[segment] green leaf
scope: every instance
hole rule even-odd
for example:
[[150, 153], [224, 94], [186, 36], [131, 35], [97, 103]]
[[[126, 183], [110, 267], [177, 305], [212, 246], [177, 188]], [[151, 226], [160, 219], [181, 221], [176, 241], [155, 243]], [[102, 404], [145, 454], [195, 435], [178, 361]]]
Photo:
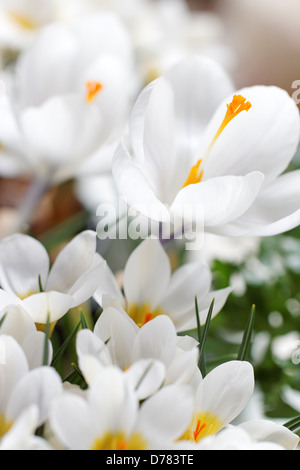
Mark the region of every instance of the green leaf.
[[39, 274], [38, 279], [38, 281], [40, 293], [44, 292], [42, 285], [41, 276], [41, 274]]
[[48, 365], [49, 351], [49, 343], [48, 345], [50, 334], [50, 316], [48, 313], [47, 320], [45, 330], [44, 352], [43, 355], [43, 366], [47, 366]]
[[247, 360], [247, 356], [248, 357], [251, 344], [253, 330], [255, 315], [255, 305], [253, 305], [251, 309], [247, 324], [239, 351], [238, 355], [237, 360], [243, 361]]
[[6, 317], [7, 313], [6, 312], [0, 320], [0, 327], [1, 327]]
[[84, 315], [84, 313], [82, 309], [80, 309], [80, 316], [82, 329], [89, 329], [88, 326], [86, 319]]
[[71, 342], [74, 337], [75, 337], [80, 326], [82, 326], [82, 321], [80, 320], [73, 330], [63, 343], [55, 355], [52, 361], [51, 366], [54, 367], [56, 367], [55, 366], [60, 358], [61, 358]]
[[300, 416], [297, 416], [297, 417], [290, 420], [283, 425], [291, 431], [294, 432], [300, 428]]
[[205, 356], [204, 351], [208, 333], [209, 328], [212, 316], [215, 299], [213, 299], [210, 306], [204, 327], [203, 333], [202, 335], [201, 329], [197, 300], [196, 301], [197, 326], [198, 331], [199, 345], [199, 360], [198, 364], [203, 377], [205, 377], [206, 373]]

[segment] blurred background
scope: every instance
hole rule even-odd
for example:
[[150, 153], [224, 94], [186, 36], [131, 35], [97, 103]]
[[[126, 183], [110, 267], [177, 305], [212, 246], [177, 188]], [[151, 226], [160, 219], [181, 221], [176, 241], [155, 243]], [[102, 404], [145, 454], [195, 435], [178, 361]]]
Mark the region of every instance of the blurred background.
[[[1, 75], [12, 70], [17, 59], [31, 43], [40, 30], [55, 21], [72, 22], [84, 14], [111, 8], [121, 18], [131, 34], [142, 86], [163, 73], [173, 63], [190, 53], [204, 54], [214, 58], [229, 72], [238, 88], [259, 84], [280, 86], [292, 96], [296, 89], [295, 82], [300, 79], [300, 0], [187, 0], [177, 1], [147, 0], [126, 1], [76, 0], [61, 0], [59, 9], [46, 8], [44, 17], [37, 15], [37, 7], [32, 8], [32, 0], [0, 0], [0, 53]], [[231, 358], [238, 350], [251, 308], [255, 303], [256, 311], [253, 344], [249, 358], [255, 367], [257, 390], [251, 411], [251, 418], [265, 416], [274, 418], [282, 422], [300, 413], [300, 228], [273, 238], [231, 240], [210, 236], [205, 239], [204, 249], [195, 256], [205, 260], [212, 268], [216, 289], [232, 285], [234, 290], [220, 315], [211, 324], [206, 355], [211, 368], [222, 359]], [[72, 178], [48, 189], [42, 196], [28, 221], [27, 232], [41, 240], [53, 258], [66, 241], [85, 228], [96, 228], [95, 210], [101, 200], [110, 197], [111, 183], [96, 177], [92, 179]], [[13, 231], [19, 209], [31, 183], [28, 175], [4, 175], [0, 169], [0, 239]], [[99, 249], [115, 272], [120, 273], [137, 242], [116, 240], [99, 243]], [[167, 248], [174, 268], [190, 259], [180, 246], [170, 243]], [[297, 153], [290, 169], [300, 168], [300, 152]], [[59, 334], [66, 328], [69, 319], [65, 319]], [[146, 5], [145, 16], [139, 8], [142, 3]], [[9, 10], [14, 3], [14, 19]]]

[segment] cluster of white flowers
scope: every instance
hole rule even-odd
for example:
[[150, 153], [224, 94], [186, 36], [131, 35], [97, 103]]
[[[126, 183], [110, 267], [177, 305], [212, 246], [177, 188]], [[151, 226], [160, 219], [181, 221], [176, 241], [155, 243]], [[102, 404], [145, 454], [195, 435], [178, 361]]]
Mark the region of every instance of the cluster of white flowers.
[[[284, 174], [299, 144], [300, 124], [298, 108], [286, 92], [276, 87], [255, 86], [236, 91], [228, 73], [232, 59], [229, 51], [219, 43], [221, 26], [213, 15], [192, 13], [183, 1], [111, 0], [0, 0], [0, 43], [2, 67], [0, 73], [0, 173], [1, 177], [24, 176], [32, 180], [32, 186], [16, 214], [10, 231], [0, 243], [0, 449], [62, 450], [289, 450], [297, 448], [299, 437], [283, 425], [264, 419], [236, 423], [236, 419], [246, 407], [255, 390], [254, 367], [246, 360], [228, 360], [204, 373], [200, 366], [201, 348], [195, 332], [221, 311], [233, 288], [214, 290], [212, 272], [205, 262], [193, 259], [173, 270], [162, 239], [149, 236], [132, 251], [124, 267], [122, 282], [116, 277], [98, 248], [96, 228], [84, 230], [67, 242], [53, 260], [42, 243], [27, 232], [32, 215], [41, 196], [47, 189], [71, 178], [77, 181], [79, 194], [86, 183], [93, 190], [92, 205], [103, 199], [100, 183], [95, 195], [94, 178], [108, 177], [116, 187], [118, 196], [141, 217], [158, 222], [162, 231], [170, 224], [174, 227], [186, 208], [201, 205], [204, 231], [229, 237], [244, 236], [268, 236], [284, 232], [300, 225], [300, 174], [298, 170]], [[69, 376], [63, 377], [56, 365], [69, 343], [58, 346], [51, 340], [55, 329], [68, 311], [86, 303], [95, 306], [101, 312], [91, 329], [82, 319], [74, 334], [76, 363]], [[187, 223], [191, 228], [195, 222], [195, 212], [187, 210]]]

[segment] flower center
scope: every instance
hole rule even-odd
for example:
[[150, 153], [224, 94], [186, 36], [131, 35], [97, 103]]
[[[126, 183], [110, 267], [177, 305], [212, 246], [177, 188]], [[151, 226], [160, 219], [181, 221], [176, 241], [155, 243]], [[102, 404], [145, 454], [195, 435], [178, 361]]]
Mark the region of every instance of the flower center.
[[13, 12], [9, 12], [9, 15], [12, 20], [20, 27], [27, 30], [33, 30], [37, 28], [37, 26], [35, 22], [31, 19], [27, 17], [17, 13]]
[[165, 315], [165, 314], [161, 309], [157, 308], [152, 312], [150, 308], [149, 304], [144, 304], [140, 305], [136, 304], [130, 304], [128, 307], [127, 312], [128, 314], [137, 325], [140, 328], [150, 321], [154, 319], [156, 317], [160, 315]]
[[0, 414], [0, 439], [10, 430], [13, 424], [13, 423], [7, 420], [6, 417], [2, 414]]
[[99, 82], [93, 81], [88, 81], [86, 84], [86, 102], [90, 103], [91, 102], [95, 99], [99, 92], [103, 89], [103, 85]]
[[189, 427], [181, 438], [181, 440], [190, 440], [195, 442], [199, 441], [205, 437], [216, 434], [223, 426], [223, 425], [219, 418], [209, 412], [205, 412], [203, 413], [196, 413], [193, 418]]
[[122, 451], [127, 450], [147, 450], [147, 443], [139, 433], [133, 433], [127, 440], [124, 432], [120, 432], [116, 433], [106, 432], [101, 438], [97, 438], [91, 448], [91, 450], [118, 450]]
[[195, 184], [201, 182], [203, 175], [203, 168], [204, 162], [213, 148], [213, 146], [223, 131], [230, 122], [239, 114], [243, 111], [248, 112], [253, 105], [249, 102], [245, 100], [247, 99], [240, 95], [234, 95], [231, 103], [227, 105], [227, 110], [225, 116], [221, 125], [214, 137], [203, 159], [199, 159], [197, 163], [191, 169], [187, 179], [183, 186], [183, 188], [191, 184]]

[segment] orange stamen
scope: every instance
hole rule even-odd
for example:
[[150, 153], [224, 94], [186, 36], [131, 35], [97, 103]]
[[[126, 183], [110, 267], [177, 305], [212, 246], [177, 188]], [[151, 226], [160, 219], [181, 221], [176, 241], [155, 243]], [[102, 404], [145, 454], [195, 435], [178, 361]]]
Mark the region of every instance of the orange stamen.
[[88, 102], [92, 102], [98, 94], [103, 88], [103, 85], [99, 82], [90, 81], [86, 83], [86, 101]]
[[204, 159], [200, 159], [197, 164], [193, 166], [186, 181], [183, 186], [183, 188], [191, 184], [195, 184], [201, 182], [203, 175], [203, 164], [205, 160], [208, 156], [213, 146], [225, 128], [231, 121], [234, 118], [243, 111], [248, 112], [253, 105], [249, 102], [245, 100], [247, 99], [240, 95], [234, 95], [231, 103], [227, 105], [227, 110], [225, 116], [221, 125], [214, 137], [205, 155]]
[[146, 313], [145, 318], [144, 325], [153, 319], [153, 313], [149, 312], [150, 313]]
[[193, 432], [194, 440], [197, 442], [199, 436], [201, 432], [206, 426], [206, 425], [204, 422], [201, 426], [201, 420], [197, 420], [197, 423], [195, 431]]
[[120, 441], [118, 445], [118, 450], [123, 451], [121, 450], [126, 450], [127, 444], [125, 441]]

